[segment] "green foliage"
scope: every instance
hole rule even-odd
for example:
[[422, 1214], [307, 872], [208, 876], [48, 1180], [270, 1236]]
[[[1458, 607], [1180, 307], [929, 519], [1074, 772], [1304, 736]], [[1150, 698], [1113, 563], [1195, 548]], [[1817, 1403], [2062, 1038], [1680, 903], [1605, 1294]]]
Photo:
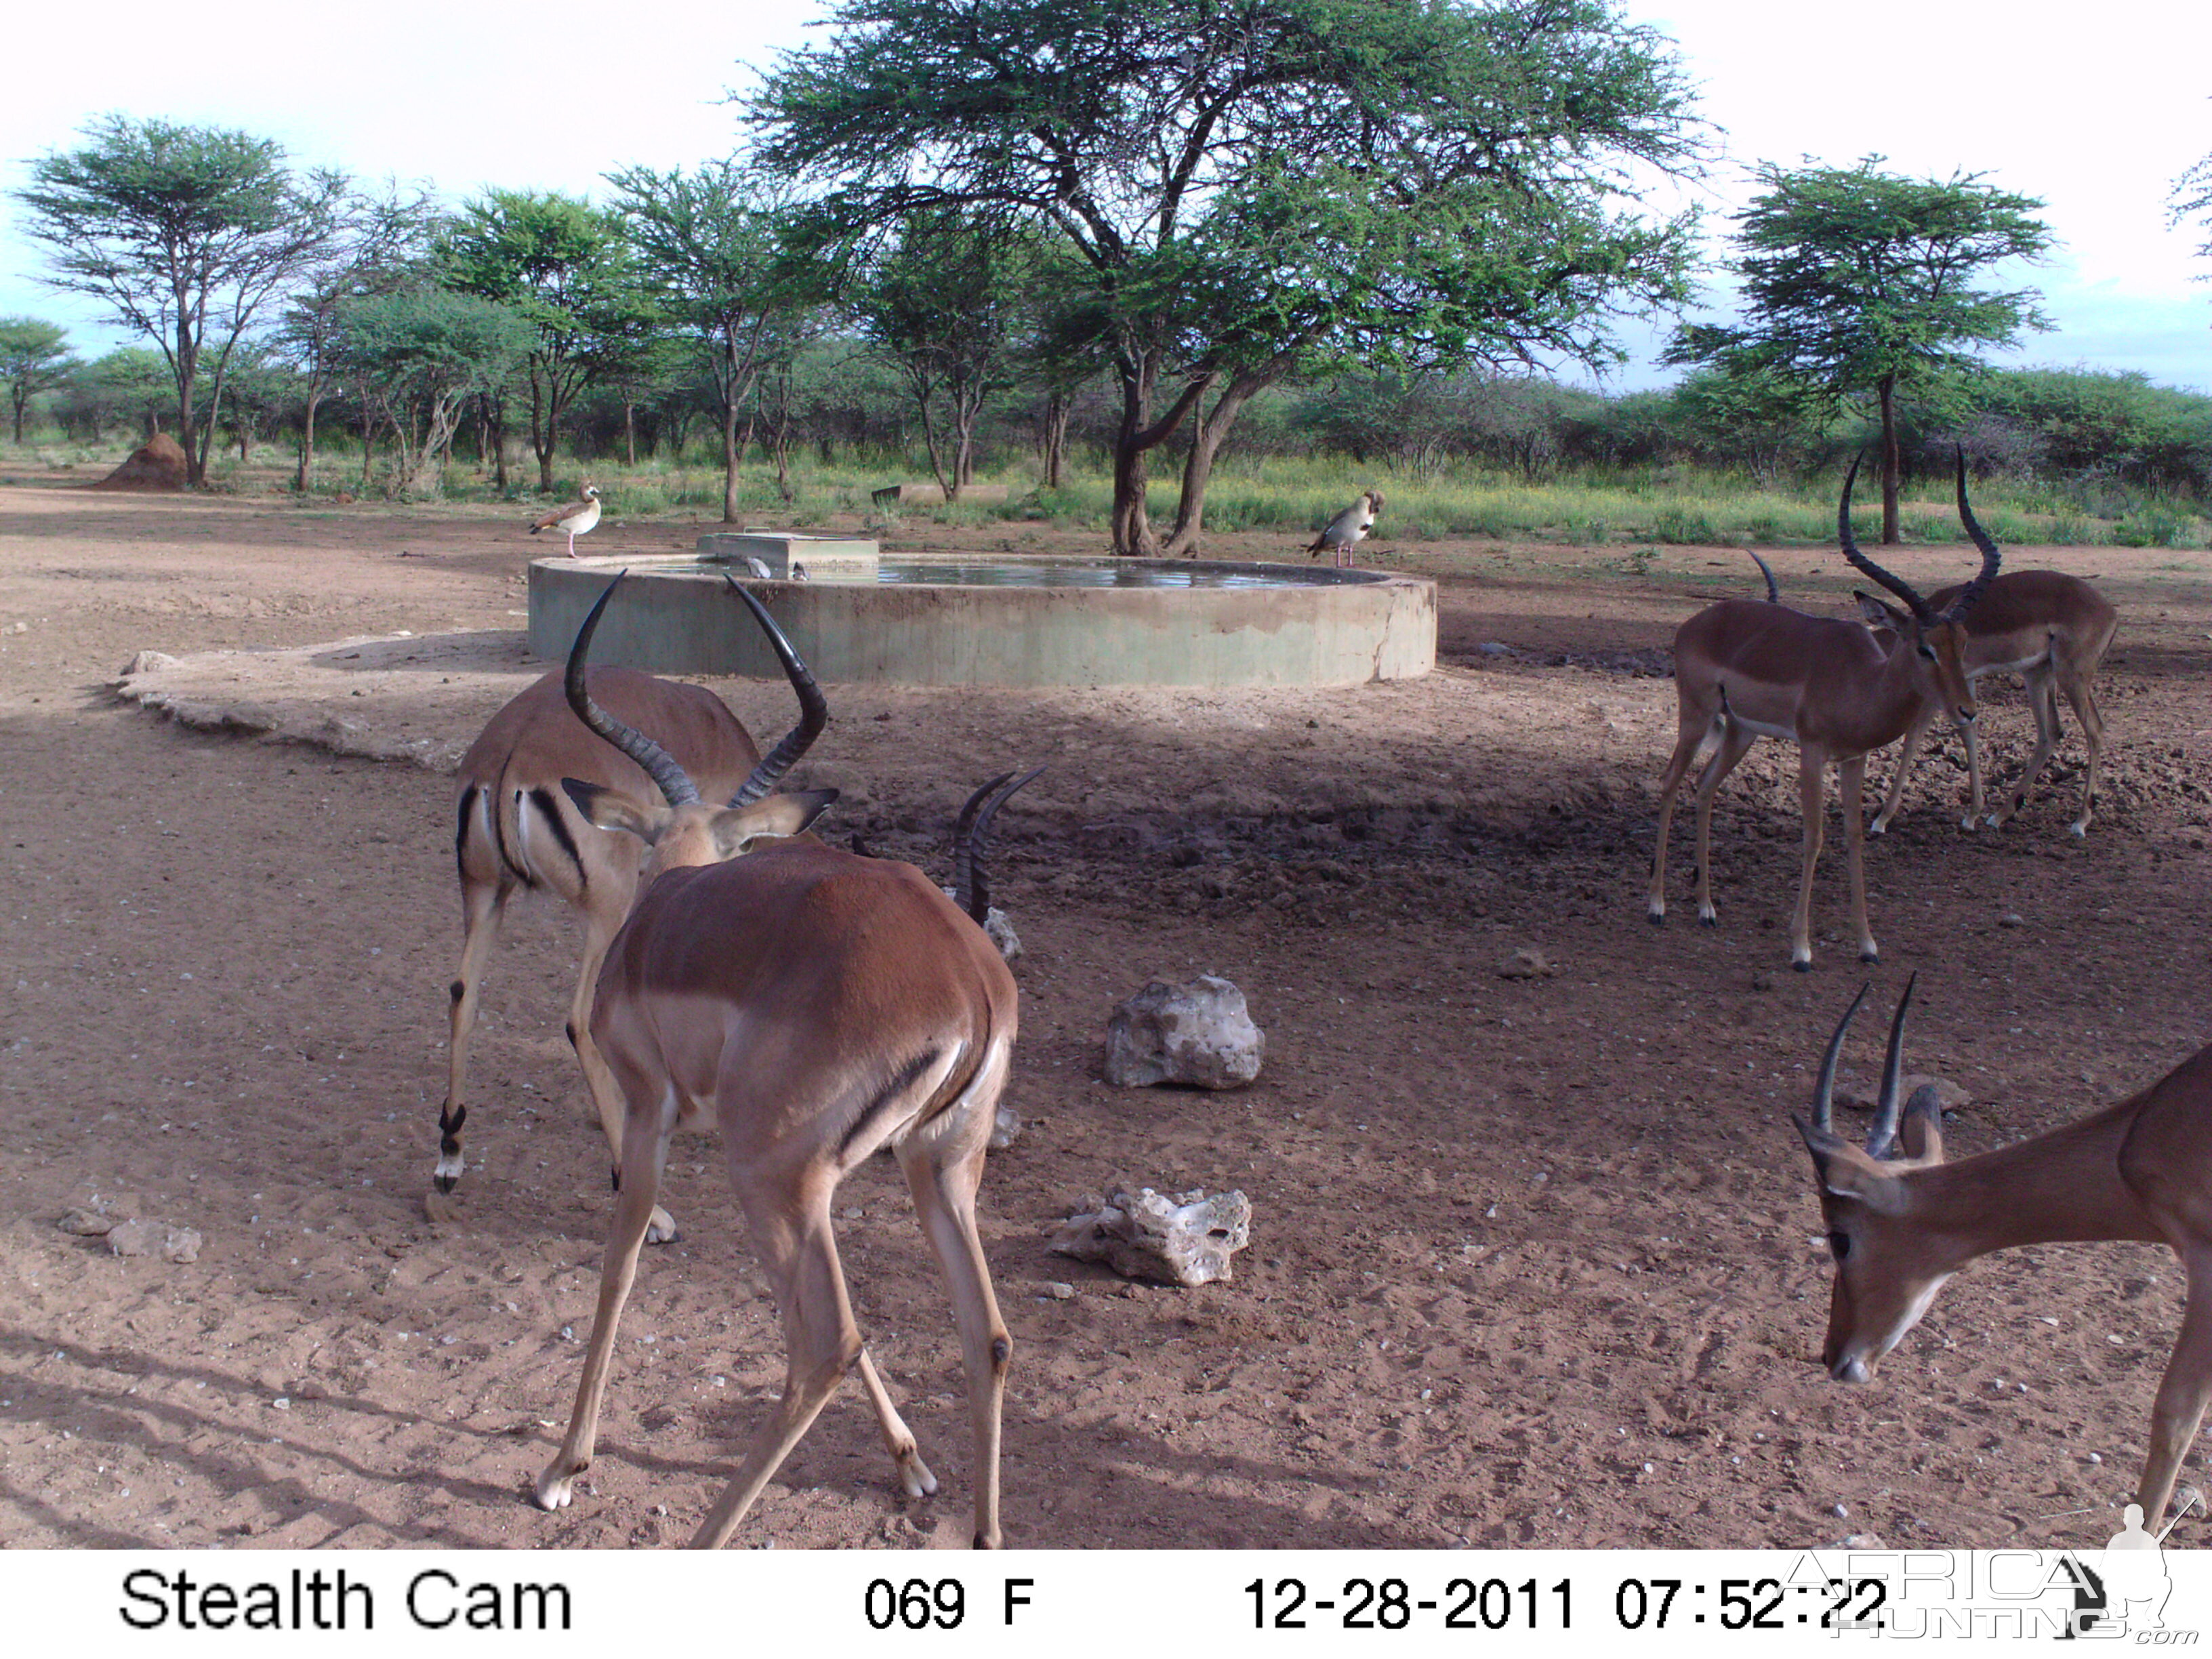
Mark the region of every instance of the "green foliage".
[[260, 310], [328, 246], [348, 185], [341, 174], [320, 170], [295, 180], [279, 144], [239, 131], [111, 115], [95, 121], [84, 135], [92, 142], [73, 153], [48, 155], [32, 164], [32, 186], [15, 192], [28, 235], [48, 249], [50, 287], [99, 300], [131, 327], [152, 337], [168, 361], [177, 390], [179, 428], [190, 458], [188, 477], [197, 485], [204, 477], [213, 422], [200, 423], [194, 399], [203, 351], [213, 345], [216, 401], [228, 358]]
[[[922, 210], [983, 206], [1022, 216], [1075, 252], [1087, 290], [1070, 309], [1112, 361], [1123, 407], [1116, 436], [1115, 546], [1148, 548], [1144, 456], [1176, 433], [1203, 398], [1200, 454], [1208, 457], [1254, 394], [1293, 373], [1360, 359], [1410, 369], [1551, 351], [1598, 362], [1612, 353], [1605, 319], [1613, 305], [1680, 297], [1692, 227], [1638, 217], [1630, 169], [1687, 170], [1700, 154], [1686, 83], [1665, 41], [1595, 0], [1503, 0], [1487, 7], [1393, 0], [1241, 0], [1227, 12], [1210, 0], [1014, 0], [950, 9], [932, 0], [847, 0], [826, 46], [789, 56], [749, 108], [771, 167], [823, 184], [845, 225], [859, 229]], [[1178, 536], [1195, 535], [1206, 469], [1188, 467]]]
[[30, 398], [62, 385], [83, 365], [66, 347], [66, 330], [33, 317], [0, 317], [0, 382], [6, 385], [13, 416], [13, 435], [15, 444], [22, 444], [25, 412]]

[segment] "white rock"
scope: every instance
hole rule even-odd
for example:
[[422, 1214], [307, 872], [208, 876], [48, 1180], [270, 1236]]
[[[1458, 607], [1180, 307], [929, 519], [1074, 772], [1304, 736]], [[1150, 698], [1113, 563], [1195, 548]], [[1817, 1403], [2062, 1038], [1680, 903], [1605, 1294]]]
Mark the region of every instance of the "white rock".
[[1215, 1090], [1242, 1088], [1257, 1078], [1264, 1055], [1264, 1035], [1249, 1017], [1243, 993], [1231, 981], [1206, 974], [1180, 986], [1154, 981], [1116, 1006], [1109, 1022], [1105, 1042], [1104, 1080], [1114, 1086], [1139, 1087], [1170, 1083]]
[[172, 655], [155, 650], [140, 650], [125, 665], [118, 676], [118, 679], [177, 666], [179, 659]]
[[987, 1143], [990, 1151], [1004, 1151], [1023, 1133], [1024, 1125], [1018, 1114], [1001, 1101], [995, 1109], [994, 1127]]
[[1103, 1261], [1122, 1277], [1189, 1287], [1233, 1278], [1231, 1256], [1249, 1243], [1250, 1200], [1239, 1190], [1208, 1196], [1199, 1189], [1170, 1199], [1146, 1187], [1134, 1193], [1119, 1188], [1109, 1194], [1097, 1212], [1074, 1215], [1057, 1229], [1048, 1245], [1053, 1252], [1080, 1260]]

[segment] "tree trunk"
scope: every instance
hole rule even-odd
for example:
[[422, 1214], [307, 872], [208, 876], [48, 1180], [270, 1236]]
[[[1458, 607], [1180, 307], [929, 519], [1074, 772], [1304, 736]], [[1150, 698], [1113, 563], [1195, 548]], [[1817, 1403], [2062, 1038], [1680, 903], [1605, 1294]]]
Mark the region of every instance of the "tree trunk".
[[738, 412], [736, 402], [732, 399], [725, 404], [721, 431], [724, 474], [722, 523], [735, 525], [741, 521], [738, 508], [738, 479], [741, 449], [738, 436]]
[[626, 463], [628, 467], [634, 470], [636, 465], [636, 441], [634, 398], [626, 395], [623, 401]]
[[1894, 402], [1894, 376], [1886, 376], [1878, 383], [1882, 431], [1882, 456], [1881, 476], [1883, 519], [1881, 544], [1886, 546], [1900, 544], [1901, 538], [1899, 521], [1900, 453], [1896, 431]]
[[1069, 412], [1069, 400], [1064, 393], [1055, 390], [1048, 393], [1044, 418], [1045, 487], [1056, 490], [1061, 486]]
[[14, 418], [14, 443], [20, 447], [23, 442], [24, 414], [27, 394], [18, 386], [11, 391]]
[[311, 377], [307, 392], [295, 485], [295, 492], [304, 494], [310, 489], [314, 456], [317, 412], [322, 393], [319, 376]]
[[1249, 398], [1279, 378], [1288, 367], [1271, 364], [1265, 368], [1238, 375], [1222, 393], [1210, 411], [1203, 414], [1195, 424], [1183, 474], [1176, 522], [1162, 550], [1164, 556], [1195, 556], [1202, 526], [1205, 495], [1218, 452]]
[[1208, 372], [1187, 383], [1173, 406], [1157, 420], [1146, 424], [1158, 373], [1159, 349], [1148, 346], [1124, 352], [1120, 366], [1124, 407], [1115, 438], [1114, 501], [1112, 514], [1112, 550], [1118, 556], [1156, 556], [1158, 550], [1149, 525], [1146, 500], [1149, 452], [1179, 428], [1185, 416], [1212, 384], [1215, 375]]

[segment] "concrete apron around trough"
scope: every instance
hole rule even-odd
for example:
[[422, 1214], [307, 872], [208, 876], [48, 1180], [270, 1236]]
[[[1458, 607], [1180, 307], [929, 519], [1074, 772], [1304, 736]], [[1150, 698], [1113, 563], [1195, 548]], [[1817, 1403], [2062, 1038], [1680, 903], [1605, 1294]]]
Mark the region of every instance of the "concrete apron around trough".
[[[1296, 567], [1284, 567], [1287, 586], [1225, 588], [1076, 588], [758, 580], [732, 571], [763, 599], [813, 671], [824, 681], [917, 685], [1323, 687], [1417, 678], [1434, 667], [1437, 633], [1436, 586], [1426, 579], [1370, 572], [1335, 572], [1324, 581]], [[726, 565], [685, 556], [538, 559], [529, 567], [529, 635], [533, 655], [562, 660], [588, 610], [618, 569], [631, 575], [602, 620], [592, 659], [663, 673], [780, 678], [780, 671], [753, 617], [724, 587]], [[1267, 566], [1236, 565], [1239, 574], [1265, 574]]]

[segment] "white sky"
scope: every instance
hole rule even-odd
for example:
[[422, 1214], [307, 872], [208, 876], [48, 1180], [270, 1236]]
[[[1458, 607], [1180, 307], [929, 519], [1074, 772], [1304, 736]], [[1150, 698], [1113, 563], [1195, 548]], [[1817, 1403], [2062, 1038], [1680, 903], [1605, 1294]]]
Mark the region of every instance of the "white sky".
[[[2166, 229], [2166, 201], [2174, 178], [2212, 149], [2212, 7], [2199, 0], [2115, 0], [2061, 9], [2045, 0], [1862, 0], [1849, 8], [1707, 0], [1630, 0], [1627, 11], [1676, 39], [1730, 158], [1698, 192], [1717, 248], [1758, 160], [1845, 165], [1879, 151], [1892, 171], [1923, 177], [1983, 172], [1990, 184], [2042, 198], [2062, 247], [2047, 264], [1999, 276], [2007, 285], [2039, 287], [2056, 328], [2004, 361], [2143, 370], [2160, 382], [2212, 390], [2212, 263], [2191, 252], [2210, 234], [2202, 227]], [[805, 43], [814, 0], [781, 4], [535, 0], [527, 6], [383, 0], [367, 7], [282, 0], [234, 0], [213, 10], [113, 0], [79, 13], [46, 4], [10, 27], [10, 84], [0, 104], [0, 191], [19, 187], [37, 155], [70, 147], [86, 122], [106, 111], [236, 127], [282, 140], [297, 160], [430, 183], [454, 200], [489, 185], [592, 192], [605, 171], [630, 164], [684, 166], [734, 149], [738, 129], [722, 97], [780, 47]], [[39, 251], [19, 234], [13, 203], [0, 202], [0, 313], [38, 313], [70, 325], [78, 349], [94, 353], [118, 342], [91, 309], [38, 286]], [[1640, 359], [1614, 384], [1632, 388], [1671, 379], [1648, 362], [1664, 326], [1626, 337]]]

